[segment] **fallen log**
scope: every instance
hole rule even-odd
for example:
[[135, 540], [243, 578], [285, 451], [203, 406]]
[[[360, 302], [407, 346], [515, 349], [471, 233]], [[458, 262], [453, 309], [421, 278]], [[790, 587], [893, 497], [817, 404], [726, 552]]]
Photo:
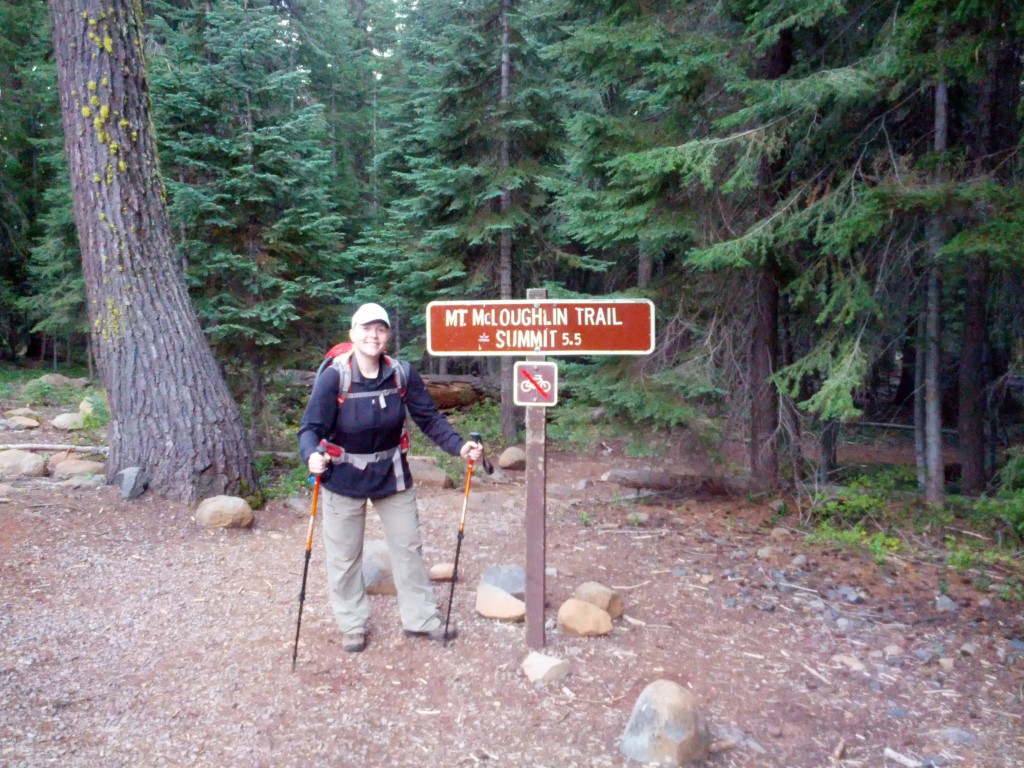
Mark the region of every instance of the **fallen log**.
[[[500, 399], [500, 389], [484, 377], [469, 375], [439, 375], [421, 374], [429, 393], [439, 409], [448, 410], [464, 407], [489, 399], [496, 400]], [[315, 371], [287, 370], [279, 373], [281, 379], [297, 389], [301, 389], [301, 399], [307, 399], [315, 379]]]
[[429, 393], [439, 409], [444, 410], [468, 406], [489, 399], [496, 400], [500, 398], [500, 390], [479, 376], [425, 375], [423, 379]]
[[22, 450], [32, 452], [36, 451], [41, 452], [64, 452], [62, 451], [85, 453], [97, 453], [106, 454], [110, 449], [106, 446], [96, 446], [61, 444], [0, 444], [0, 450]]
[[616, 468], [605, 473], [600, 479], [608, 482], [612, 482], [625, 487], [683, 494], [695, 498], [710, 498], [735, 495], [745, 493], [747, 489], [744, 483], [739, 479], [715, 476], [680, 474], [652, 468], [638, 469]]

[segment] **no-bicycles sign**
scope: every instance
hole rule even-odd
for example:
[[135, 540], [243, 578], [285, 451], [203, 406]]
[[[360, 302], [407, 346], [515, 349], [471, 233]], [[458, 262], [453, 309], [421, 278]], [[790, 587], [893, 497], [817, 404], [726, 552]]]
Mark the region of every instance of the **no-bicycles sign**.
[[573, 299], [528, 299], [523, 300], [473, 301], [432, 301], [427, 308], [427, 350], [432, 355], [495, 355], [516, 356], [539, 355], [644, 355], [654, 351], [654, 303], [645, 299], [579, 300]]
[[524, 406], [542, 406], [549, 407], [557, 404], [557, 367], [555, 363], [547, 362], [520, 362], [514, 363], [514, 389], [513, 400], [515, 405]]

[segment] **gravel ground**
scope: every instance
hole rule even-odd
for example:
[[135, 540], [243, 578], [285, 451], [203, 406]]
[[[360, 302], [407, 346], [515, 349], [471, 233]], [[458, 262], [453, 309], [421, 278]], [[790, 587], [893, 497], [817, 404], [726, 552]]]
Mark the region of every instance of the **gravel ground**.
[[[344, 654], [328, 608], [319, 537], [313, 553], [296, 670], [290, 668], [308, 513], [305, 499], [268, 504], [251, 530], [209, 531], [192, 522], [191, 510], [151, 496], [125, 503], [113, 487], [72, 491], [46, 479], [14, 482], [0, 504], [0, 766], [266, 766], [630, 766], [617, 745], [640, 690], [662, 677], [690, 687], [701, 703], [717, 740], [707, 765], [747, 767], [894, 766], [902, 764], [985, 767], [1024, 766], [1024, 621], [1019, 603], [1003, 601], [922, 558], [894, 557], [883, 567], [857, 555], [811, 547], [798, 532], [776, 526], [766, 507], [737, 499], [713, 502], [623, 503], [623, 490], [598, 480], [615, 459], [551, 455], [548, 493], [549, 619], [582, 581], [596, 580], [619, 589], [627, 612], [608, 637], [580, 639], [549, 630], [545, 652], [571, 661], [570, 677], [545, 689], [533, 689], [519, 667], [528, 652], [523, 627], [487, 621], [474, 612], [474, 587], [488, 565], [523, 562], [523, 486], [474, 486], [453, 610], [462, 634], [448, 647], [401, 635], [394, 598], [373, 596], [369, 646], [363, 654]], [[420, 489], [427, 565], [453, 558], [460, 490]], [[958, 610], [935, 609], [940, 578]], [[584, 491], [569, 491], [580, 478], [596, 481]], [[437, 585], [443, 609], [449, 586]], [[373, 517], [368, 535], [381, 534]]]

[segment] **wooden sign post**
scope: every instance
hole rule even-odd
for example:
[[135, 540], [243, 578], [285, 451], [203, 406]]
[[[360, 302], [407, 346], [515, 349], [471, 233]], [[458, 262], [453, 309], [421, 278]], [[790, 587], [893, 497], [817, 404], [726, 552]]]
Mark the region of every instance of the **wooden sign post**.
[[526, 408], [526, 637], [528, 646], [537, 650], [545, 645], [544, 611], [546, 591], [546, 409], [557, 402], [557, 366], [544, 360], [547, 355], [645, 355], [654, 350], [654, 305], [648, 300], [549, 300], [545, 289], [528, 289], [526, 300], [474, 301], [438, 301], [427, 306], [427, 350], [432, 355], [469, 356], [525, 356], [526, 362], [515, 364], [514, 402]]

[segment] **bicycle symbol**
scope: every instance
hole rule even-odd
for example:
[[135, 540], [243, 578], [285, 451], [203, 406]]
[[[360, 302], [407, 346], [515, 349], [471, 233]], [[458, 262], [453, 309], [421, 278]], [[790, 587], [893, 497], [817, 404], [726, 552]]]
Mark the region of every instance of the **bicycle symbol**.
[[526, 393], [538, 388], [545, 393], [549, 393], [552, 387], [552, 383], [539, 374], [532, 377], [532, 381], [528, 380], [521, 381], [519, 385], [521, 392]]

